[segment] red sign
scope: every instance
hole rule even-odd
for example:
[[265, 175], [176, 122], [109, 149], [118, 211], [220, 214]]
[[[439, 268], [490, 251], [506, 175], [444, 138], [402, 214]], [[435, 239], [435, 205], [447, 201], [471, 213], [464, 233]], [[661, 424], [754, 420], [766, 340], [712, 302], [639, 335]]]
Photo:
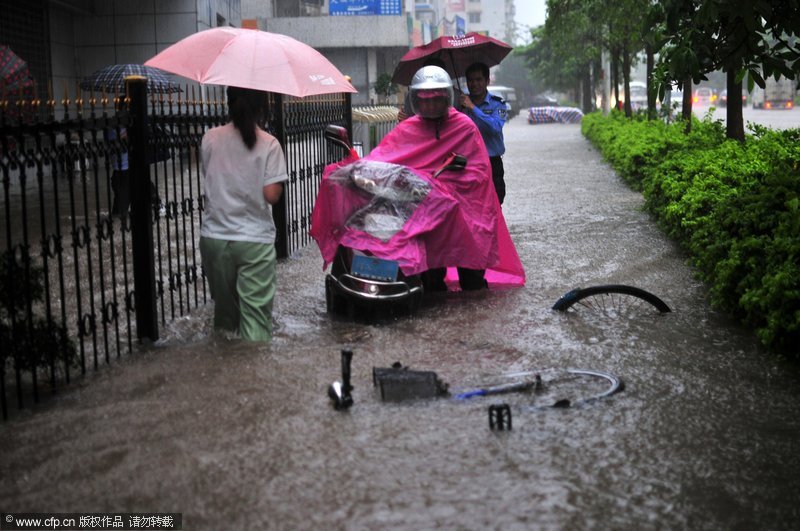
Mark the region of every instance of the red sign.
[[447, 8], [449, 12], [465, 12], [465, 0], [447, 0]]

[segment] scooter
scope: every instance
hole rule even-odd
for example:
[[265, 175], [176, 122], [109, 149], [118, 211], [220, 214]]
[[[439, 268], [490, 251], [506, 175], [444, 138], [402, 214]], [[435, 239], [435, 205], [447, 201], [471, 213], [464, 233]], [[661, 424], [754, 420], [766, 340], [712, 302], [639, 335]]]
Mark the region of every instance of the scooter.
[[[420, 306], [424, 291], [421, 274], [405, 275], [400, 268], [399, 261], [373, 256], [369, 249], [356, 250], [340, 244], [325, 279], [326, 306], [329, 313], [342, 314], [352, 318], [362, 317], [373, 318], [414, 313]], [[362, 231], [382, 242], [388, 242], [406, 223], [431, 191], [433, 184], [404, 166], [377, 161], [360, 159], [337, 169], [326, 178], [356, 195], [356, 204], [339, 204], [344, 211], [342, 218], [346, 218], [342, 231]], [[358, 159], [345, 128], [329, 124], [325, 132], [325, 140], [346, 150], [352, 159]], [[433, 180], [445, 171], [463, 171], [467, 164], [466, 158], [452, 153], [433, 175]]]

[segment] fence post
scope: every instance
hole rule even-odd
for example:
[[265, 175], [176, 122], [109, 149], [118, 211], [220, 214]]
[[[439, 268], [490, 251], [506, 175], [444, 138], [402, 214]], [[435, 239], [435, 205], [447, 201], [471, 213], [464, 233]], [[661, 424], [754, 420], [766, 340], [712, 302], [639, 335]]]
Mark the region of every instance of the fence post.
[[345, 101], [344, 115], [345, 126], [348, 132], [349, 137], [351, 140], [354, 139], [353, 125], [352, 104], [352, 93], [344, 93]]
[[126, 80], [126, 93], [130, 98], [131, 124], [128, 132], [131, 210], [131, 223], [134, 285], [134, 301], [137, 331], [137, 336], [140, 341], [144, 338], [154, 341], [159, 338], [157, 319], [156, 290], [151, 194], [151, 183], [147, 158], [147, 78], [140, 76], [128, 76]]
[[[288, 200], [287, 196], [290, 189], [288, 181], [284, 186], [280, 201], [276, 204], [272, 206], [273, 219], [276, 227], [276, 236], [275, 245], [277, 258], [284, 258], [288, 257], [288, 235], [287, 204]], [[275, 136], [286, 153], [286, 129], [284, 107], [284, 98], [282, 94], [276, 93], [273, 100], [275, 107], [273, 114], [274, 118]]]

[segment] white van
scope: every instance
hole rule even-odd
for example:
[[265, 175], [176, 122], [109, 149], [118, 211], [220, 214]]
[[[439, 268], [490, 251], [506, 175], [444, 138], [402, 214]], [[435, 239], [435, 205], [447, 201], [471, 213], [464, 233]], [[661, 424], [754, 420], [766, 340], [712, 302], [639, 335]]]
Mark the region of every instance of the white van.
[[[629, 88], [630, 86], [631, 107], [634, 112], [647, 108], [647, 88], [646, 83], [638, 81], [630, 81]], [[625, 98], [624, 89], [624, 85], [619, 85], [619, 101], [620, 109], [624, 109], [624, 102]]]
[[488, 92], [501, 97], [505, 100], [507, 108], [508, 119], [510, 119], [519, 113], [519, 106], [514, 88], [500, 85], [492, 85], [487, 87]]

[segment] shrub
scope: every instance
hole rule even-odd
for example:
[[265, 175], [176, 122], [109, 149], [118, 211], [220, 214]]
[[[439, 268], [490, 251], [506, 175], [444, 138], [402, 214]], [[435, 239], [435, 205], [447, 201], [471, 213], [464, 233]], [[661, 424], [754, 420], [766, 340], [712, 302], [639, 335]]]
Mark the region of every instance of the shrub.
[[[27, 269], [19, 264], [11, 253], [6, 252], [0, 255], [0, 367], [4, 367], [9, 360], [13, 360], [17, 367], [23, 370], [47, 369], [57, 361], [77, 367], [77, 357], [76, 350], [64, 327], [49, 319], [36, 315], [34, 310], [44, 297], [43, 276], [42, 269], [31, 264]], [[28, 309], [30, 305], [31, 310], [30, 315]]]
[[684, 124], [626, 118], [617, 111], [607, 116], [596, 113], [585, 116], [582, 131], [628, 184], [643, 193], [647, 210], [654, 215], [660, 226], [687, 250], [700, 278], [709, 284], [712, 304], [732, 314], [754, 328], [761, 342], [771, 350], [797, 356], [800, 337], [800, 175], [800, 130], [775, 131], [753, 125], [744, 143], [726, 139], [722, 124], [707, 118], [692, 124], [692, 133], [684, 134]]

